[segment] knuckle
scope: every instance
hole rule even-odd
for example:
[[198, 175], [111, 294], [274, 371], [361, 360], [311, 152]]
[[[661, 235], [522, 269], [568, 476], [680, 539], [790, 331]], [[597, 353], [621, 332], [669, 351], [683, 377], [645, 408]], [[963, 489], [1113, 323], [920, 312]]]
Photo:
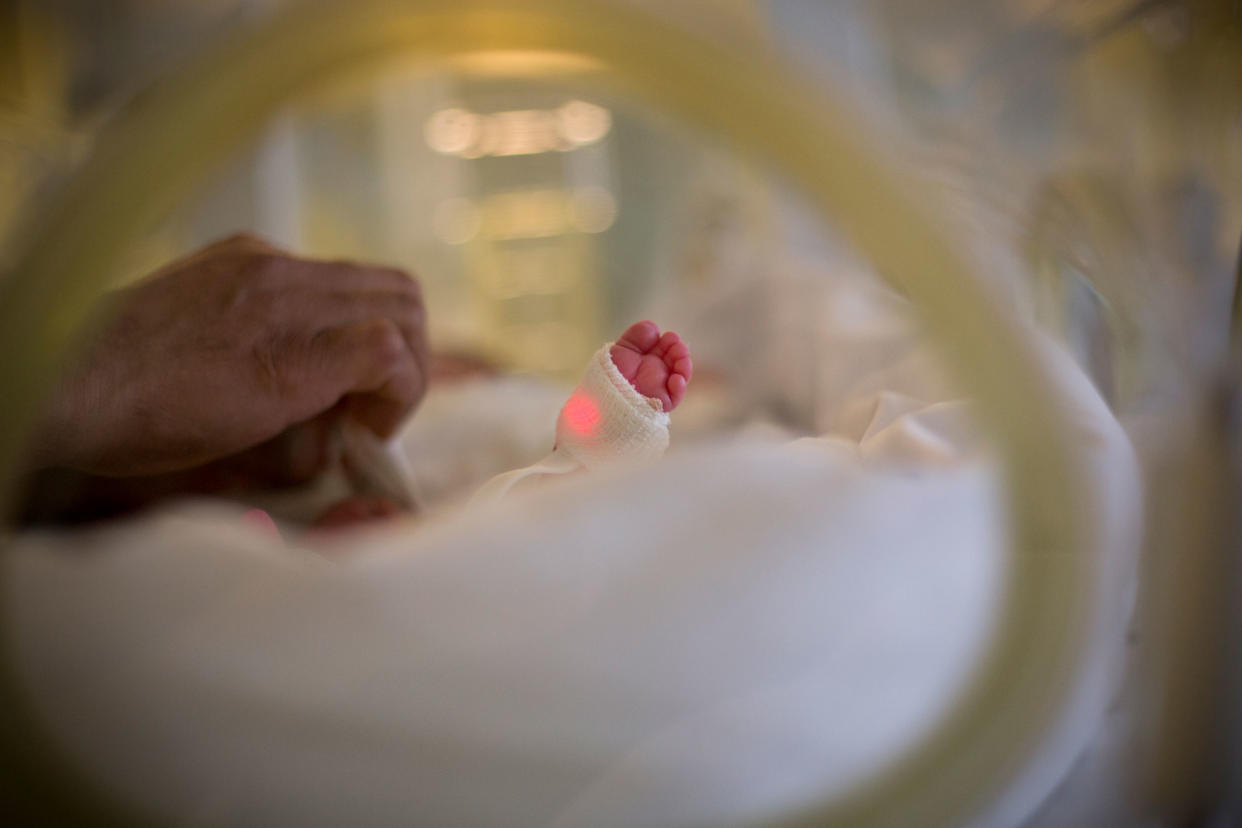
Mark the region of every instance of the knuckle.
[[264, 340], [254, 344], [251, 349], [251, 360], [260, 389], [269, 394], [279, 397], [287, 396], [288, 386], [279, 353], [280, 349], [278, 343], [273, 340]]
[[417, 278], [412, 274], [404, 269], [392, 266], [377, 267], [377, 271], [392, 281], [399, 291], [417, 300], [421, 300], [421, 286]]
[[392, 309], [398, 314], [397, 319], [400, 323], [414, 330], [420, 329], [425, 321], [425, 310], [421, 302], [404, 299]]
[[417, 295], [421, 293], [421, 286], [416, 276], [403, 269], [394, 267], [388, 269], [393, 276], [401, 279], [404, 286], [411, 293]]
[[204, 249], [212, 256], [233, 259], [240, 258], [244, 259], [274, 251], [273, 247], [260, 237], [247, 232], [239, 232], [230, 235]]
[[408, 279], [408, 291], [415, 301], [421, 305], [423, 301], [423, 291], [420, 283], [415, 277], [411, 276]]
[[399, 328], [387, 320], [382, 320], [372, 327], [369, 339], [369, 346], [374, 359], [386, 369], [394, 369], [404, 361], [407, 351], [406, 342]]

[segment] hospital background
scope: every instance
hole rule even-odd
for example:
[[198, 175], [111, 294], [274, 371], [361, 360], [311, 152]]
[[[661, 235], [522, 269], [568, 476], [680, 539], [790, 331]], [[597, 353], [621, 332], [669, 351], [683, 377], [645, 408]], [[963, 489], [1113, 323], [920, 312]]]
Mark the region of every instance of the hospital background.
[[[1133, 439], [1144, 468], [1149, 512], [1134, 636], [1143, 646], [1131, 667], [1116, 737], [1060, 791], [1068, 805], [1052, 804], [1030, 824], [1056, 825], [1068, 813], [1105, 813], [1118, 798], [1142, 801], [1156, 824], [1198, 824], [1204, 808], [1239, 796], [1238, 525], [1189, 517], [1177, 506], [1195, 498], [1237, 515], [1239, 466], [1237, 412], [1215, 416], [1229, 354], [1242, 220], [1242, 11], [1236, 3], [1192, 0], [874, 0], [691, 0], [679, 3], [631, 0], [631, 5], [737, 50], [773, 50], [808, 78], [852, 99], [865, 123], [942, 192], [956, 237], [1020, 309], [1067, 347]], [[648, 316], [680, 331], [693, 346], [702, 377], [673, 436], [689, 443], [734, 428], [800, 437], [840, 424], [839, 406], [861, 375], [868, 351], [848, 351], [874, 322], [905, 318], [860, 257], [813, 216], [794, 188], [731, 150], [725, 137], [701, 134], [600, 81], [601, 68], [584, 59], [514, 52], [390, 66], [338, 80], [273, 116], [260, 137], [214, 172], [208, 185], [161, 220], [134, 250], [127, 271], [134, 279], [229, 233], [245, 230], [305, 256], [388, 262], [417, 274], [427, 299], [433, 350], [470, 366], [559, 387], [576, 379], [587, 356], [633, 319]], [[211, 42], [297, 5], [276, 0], [55, 0], [4, 3], [0, 16], [0, 238], [17, 239], [48, 193], [89, 153], [93, 135], [148, 84]], [[441, 468], [431, 483], [456, 491], [484, 475]], [[535, 440], [522, 437], [505, 448], [505, 460], [530, 462]]]

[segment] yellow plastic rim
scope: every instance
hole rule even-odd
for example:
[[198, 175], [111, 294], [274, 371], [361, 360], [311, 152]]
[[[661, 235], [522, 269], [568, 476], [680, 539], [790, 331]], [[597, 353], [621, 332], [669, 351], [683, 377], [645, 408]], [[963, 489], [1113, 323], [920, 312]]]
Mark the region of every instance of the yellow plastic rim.
[[[1022, 327], [993, 295], [993, 288], [935, 227], [936, 194], [888, 169], [848, 108], [813, 91], [767, 56], [735, 53], [640, 13], [596, 0], [354, 0], [291, 9], [196, 59], [137, 100], [103, 131], [93, 152], [31, 232], [0, 292], [0, 384], [9, 402], [0, 411], [0, 503], [11, 497], [17, 457], [34, 409], [93, 300], [118, 271], [125, 252], [153, 222], [187, 196], [213, 166], [252, 137], [279, 106], [341, 73], [397, 56], [436, 61], [492, 50], [550, 51], [592, 59], [606, 68], [609, 82], [707, 132], [715, 133], [792, 183], [885, 275], [910, 297], [949, 365], [978, 399], [981, 418], [1000, 440], [1008, 462], [1009, 498], [1014, 529], [1008, 598], [990, 653], [956, 708], [934, 732], [866, 786], [780, 824], [918, 825], [959, 824], [1001, 790], [1051, 724], [1083, 655], [1081, 641], [1092, 580], [1085, 530], [1083, 477]], [[7, 752], [26, 755], [32, 718], [16, 680], [12, 652], [3, 653]]]

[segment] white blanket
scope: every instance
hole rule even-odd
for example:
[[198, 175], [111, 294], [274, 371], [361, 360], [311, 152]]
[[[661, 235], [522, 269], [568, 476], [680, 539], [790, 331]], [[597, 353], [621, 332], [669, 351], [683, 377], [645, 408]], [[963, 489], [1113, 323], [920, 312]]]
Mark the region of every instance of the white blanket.
[[[20, 672], [55, 736], [89, 773], [156, 814], [197, 825], [668, 826], [745, 823], [789, 814], [854, 786], [901, 755], [948, 709], [972, 675], [1003, 599], [1006, 535], [996, 468], [969, 428], [963, 404], [923, 404], [898, 394], [879, 394], [861, 439], [809, 440], [787, 447], [719, 446], [670, 457], [656, 467], [612, 469], [509, 498], [484, 512], [462, 512], [349, 538], [350, 555], [335, 557], [274, 545], [219, 506], [188, 508], [80, 535], [25, 535], [5, 563]], [[1126, 438], [1085, 381], [1066, 363], [1062, 392], [1095, 474], [1098, 566], [1106, 572], [1094, 651], [1105, 668], [1119, 655], [1138, 503], [1136, 470]], [[1011, 793], [985, 821], [1012, 825], [1068, 768], [1105, 699], [1108, 669], [1100, 669]]]

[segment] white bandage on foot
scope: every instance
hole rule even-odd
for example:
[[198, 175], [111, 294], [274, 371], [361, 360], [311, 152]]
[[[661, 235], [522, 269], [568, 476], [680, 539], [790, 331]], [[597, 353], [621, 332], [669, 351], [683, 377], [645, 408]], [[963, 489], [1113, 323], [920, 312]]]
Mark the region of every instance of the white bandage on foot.
[[499, 475], [484, 485], [471, 500], [474, 504], [499, 499], [519, 481], [536, 475], [563, 474], [584, 468], [590, 470], [618, 462], [642, 462], [660, 459], [669, 445], [669, 415], [663, 411], [661, 401], [641, 395], [620, 372], [611, 358], [612, 343], [607, 343], [592, 356], [582, 380], [561, 410], [557, 422], [555, 447], [552, 453], [536, 464]]
[[659, 400], [642, 396], [618, 370], [610, 355], [613, 343], [608, 343], [593, 355], [582, 380], [558, 415], [556, 450], [567, 453], [589, 470], [617, 460], [642, 461], [660, 459], [669, 443], [669, 415], [663, 411]]

